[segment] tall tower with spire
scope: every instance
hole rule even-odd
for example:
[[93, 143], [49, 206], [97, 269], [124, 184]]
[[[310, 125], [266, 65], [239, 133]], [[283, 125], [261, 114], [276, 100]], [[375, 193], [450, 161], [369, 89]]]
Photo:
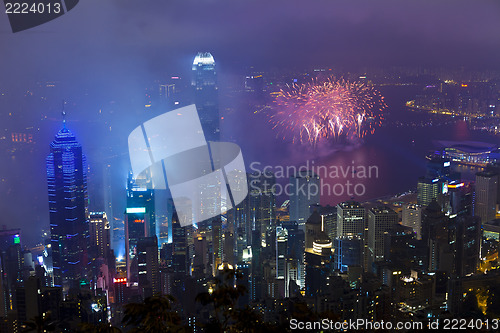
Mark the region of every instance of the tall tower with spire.
[[218, 92], [216, 66], [215, 61], [211, 53], [207, 52], [199, 52], [194, 59], [192, 67], [192, 80], [191, 84], [194, 91], [195, 102], [200, 118], [203, 130], [208, 141], [219, 141], [220, 135], [220, 122], [219, 115]]
[[86, 163], [86, 159], [82, 152], [82, 147], [76, 140], [75, 136], [66, 128], [65, 114], [63, 110], [63, 128], [58, 132], [50, 146], [50, 153], [46, 159], [50, 217], [51, 245], [53, 261], [53, 277], [55, 286], [63, 286], [66, 291], [70, 288], [78, 286], [81, 280], [85, 278], [85, 269], [87, 262], [86, 244], [88, 233], [88, 223]]

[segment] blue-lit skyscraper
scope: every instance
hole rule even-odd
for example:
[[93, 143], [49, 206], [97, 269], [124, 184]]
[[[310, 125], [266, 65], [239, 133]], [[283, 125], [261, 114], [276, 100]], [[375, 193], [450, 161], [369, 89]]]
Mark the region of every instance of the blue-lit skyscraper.
[[86, 254], [88, 233], [87, 212], [87, 179], [86, 174], [87, 170], [85, 157], [82, 152], [82, 147], [76, 140], [75, 136], [65, 126], [57, 134], [54, 141], [50, 145], [50, 153], [46, 160], [50, 216], [51, 244], [53, 260], [53, 277], [55, 286], [76, 287], [81, 279], [85, 278], [85, 269], [87, 262]]
[[363, 239], [359, 236], [342, 236], [334, 240], [334, 268], [342, 272], [346, 272], [350, 266], [363, 266]]
[[208, 52], [199, 52], [194, 59], [192, 67], [192, 80], [191, 84], [194, 91], [194, 96], [195, 102], [199, 115], [204, 133], [208, 141], [219, 141], [220, 135], [220, 126], [219, 113], [218, 96], [217, 77], [215, 61], [212, 55]]
[[156, 223], [155, 204], [155, 193], [153, 189], [151, 189], [151, 182], [150, 177], [141, 177], [134, 180], [131, 172], [128, 177], [127, 188], [127, 208], [134, 208], [141, 207], [145, 208], [148, 215], [148, 222], [146, 228], [146, 232], [149, 238], [157, 235]]

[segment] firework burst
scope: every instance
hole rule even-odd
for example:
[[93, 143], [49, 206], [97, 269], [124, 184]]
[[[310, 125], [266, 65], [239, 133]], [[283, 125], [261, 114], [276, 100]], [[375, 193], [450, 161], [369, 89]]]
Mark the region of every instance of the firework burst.
[[277, 94], [274, 103], [270, 117], [274, 129], [279, 129], [282, 134], [283, 138], [291, 137], [294, 142], [307, 142], [314, 145], [322, 140], [344, 136], [348, 138], [363, 137], [369, 133], [373, 133], [376, 127], [380, 125], [383, 118], [382, 112], [386, 105], [380, 93], [372, 87], [363, 83], [347, 81], [343, 79], [337, 80], [330, 78], [321, 83], [315, 80], [306, 84], [296, 84], [288, 85]]

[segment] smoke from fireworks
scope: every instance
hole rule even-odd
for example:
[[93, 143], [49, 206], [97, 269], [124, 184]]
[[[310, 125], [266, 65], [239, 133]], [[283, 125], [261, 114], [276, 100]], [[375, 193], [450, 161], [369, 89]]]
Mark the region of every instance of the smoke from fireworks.
[[369, 133], [373, 134], [375, 128], [381, 124], [383, 110], [386, 106], [383, 96], [372, 87], [360, 82], [352, 82], [343, 79], [339, 80], [330, 78], [321, 84], [314, 80], [306, 84], [296, 84], [288, 85], [277, 94], [270, 121], [274, 124], [273, 128], [281, 129], [284, 138], [288, 136], [292, 137], [293, 142], [307, 142], [314, 145], [322, 140], [344, 136], [348, 138], [363, 137]]

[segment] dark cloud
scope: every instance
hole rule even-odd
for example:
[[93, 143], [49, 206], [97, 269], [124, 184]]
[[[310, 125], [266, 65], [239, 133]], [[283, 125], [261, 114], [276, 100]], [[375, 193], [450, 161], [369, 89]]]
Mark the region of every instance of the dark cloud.
[[500, 3], [496, 1], [438, 1], [401, 1], [397, 0], [361, 1], [295, 1], [175, 1], [87, 0], [81, 2], [74, 10], [60, 18], [37, 28], [16, 34], [9, 33], [6, 19], [1, 25], [0, 45], [3, 53], [0, 73], [20, 76], [39, 75], [84, 76], [90, 73], [130, 77], [175, 69], [197, 50], [212, 50], [226, 65], [239, 64], [305, 65], [319, 63], [374, 64], [433, 64], [437, 65], [450, 64], [477, 66], [498, 66], [498, 55], [500, 51]]

